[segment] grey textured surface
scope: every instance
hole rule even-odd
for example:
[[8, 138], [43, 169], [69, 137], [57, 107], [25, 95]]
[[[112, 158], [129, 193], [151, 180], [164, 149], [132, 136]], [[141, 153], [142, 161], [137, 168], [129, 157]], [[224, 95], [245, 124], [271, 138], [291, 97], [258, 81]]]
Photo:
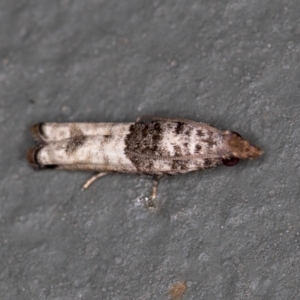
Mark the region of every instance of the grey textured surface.
[[[183, 299], [273, 299], [300, 299], [300, 195], [299, 191], [300, 169], [300, 107], [299, 96], [300, 68], [300, 4], [299, 0], [283, 1], [236, 0], [184, 1], [98, 0], [24, 1], [1, 0], [0, 5], [0, 140], [0, 190], [0, 299], [123, 299], [167, 299], [169, 288], [176, 282], [186, 280], [189, 285]], [[59, 171], [37, 172], [31, 169], [25, 160], [26, 149], [33, 144], [28, 128], [31, 124], [42, 121], [131, 121], [143, 114], [183, 117], [210, 123], [220, 128], [235, 130], [265, 150], [265, 155], [257, 161], [241, 163], [232, 168], [220, 167], [213, 170], [162, 179], [159, 189], [160, 211], [151, 214], [142, 204], [151, 191], [151, 179], [129, 175], [110, 175], [101, 179], [85, 192], [79, 190], [90, 174]]]

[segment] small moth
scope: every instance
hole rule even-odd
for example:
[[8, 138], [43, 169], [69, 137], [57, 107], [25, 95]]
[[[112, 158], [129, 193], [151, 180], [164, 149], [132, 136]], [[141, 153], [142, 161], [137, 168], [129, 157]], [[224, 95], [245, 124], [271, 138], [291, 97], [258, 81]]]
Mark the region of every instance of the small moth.
[[114, 172], [144, 174], [153, 176], [152, 200], [156, 198], [158, 179], [164, 175], [172, 175], [210, 168], [222, 163], [226, 166], [232, 166], [238, 163], [239, 159], [254, 159], [259, 157], [263, 152], [259, 147], [252, 145], [235, 132], [219, 130], [207, 124], [184, 119], [145, 116], [139, 118], [133, 123], [42, 123], [32, 126], [31, 131], [38, 144], [27, 151], [27, 159], [32, 166], [37, 169], [55, 168], [60, 169], [93, 171], [98, 173], [88, 180], [82, 189], [86, 189], [93, 181], [106, 174]]

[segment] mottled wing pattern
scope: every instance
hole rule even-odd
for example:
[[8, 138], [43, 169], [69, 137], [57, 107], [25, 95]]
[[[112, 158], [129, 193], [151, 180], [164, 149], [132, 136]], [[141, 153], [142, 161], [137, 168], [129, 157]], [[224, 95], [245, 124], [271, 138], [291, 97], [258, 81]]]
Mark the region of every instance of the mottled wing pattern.
[[196, 122], [188, 123], [188, 122], [161, 120], [156, 120], [149, 122], [138, 122], [131, 125], [129, 129], [130, 133], [127, 136], [125, 141], [126, 147], [125, 151], [139, 172], [152, 175], [174, 174], [187, 172], [212, 167], [221, 162], [219, 151], [220, 145], [222, 145], [222, 132], [208, 125], [203, 126], [200, 122], [198, 127]]

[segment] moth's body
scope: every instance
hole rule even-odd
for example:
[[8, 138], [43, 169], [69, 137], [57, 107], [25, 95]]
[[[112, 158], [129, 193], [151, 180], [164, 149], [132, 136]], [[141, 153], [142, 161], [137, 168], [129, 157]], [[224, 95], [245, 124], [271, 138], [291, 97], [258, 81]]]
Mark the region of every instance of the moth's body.
[[237, 162], [239, 158], [255, 158], [261, 155], [262, 151], [257, 147], [251, 145], [237, 134], [229, 131], [221, 131], [209, 125], [181, 119], [174, 119], [154, 118], [148, 122], [122, 123], [43, 123], [32, 126], [32, 132], [35, 138], [41, 143], [37, 146], [28, 150], [27, 158], [34, 168], [57, 168], [73, 170], [86, 170], [106, 173], [115, 172], [145, 174], [154, 176], [171, 175], [209, 168], [221, 163], [229, 165], [231, 161]]

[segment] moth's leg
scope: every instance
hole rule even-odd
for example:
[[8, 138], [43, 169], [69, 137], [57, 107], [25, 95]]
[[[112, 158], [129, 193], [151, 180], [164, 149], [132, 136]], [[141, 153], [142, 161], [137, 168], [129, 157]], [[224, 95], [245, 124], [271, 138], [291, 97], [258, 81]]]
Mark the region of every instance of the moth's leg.
[[157, 193], [157, 191], [159, 180], [162, 176], [154, 175], [153, 178], [152, 193], [151, 198], [146, 201], [146, 207], [152, 209], [156, 209], [157, 207], [156, 199]]
[[162, 176], [154, 175], [153, 178], [152, 193], [151, 199], [154, 200], [156, 199], [158, 186], [159, 182], [159, 181]]
[[87, 189], [91, 184], [99, 178], [107, 174], [108, 173], [99, 173], [95, 175], [88, 179], [84, 185], [83, 186], [81, 190], [83, 191]]

